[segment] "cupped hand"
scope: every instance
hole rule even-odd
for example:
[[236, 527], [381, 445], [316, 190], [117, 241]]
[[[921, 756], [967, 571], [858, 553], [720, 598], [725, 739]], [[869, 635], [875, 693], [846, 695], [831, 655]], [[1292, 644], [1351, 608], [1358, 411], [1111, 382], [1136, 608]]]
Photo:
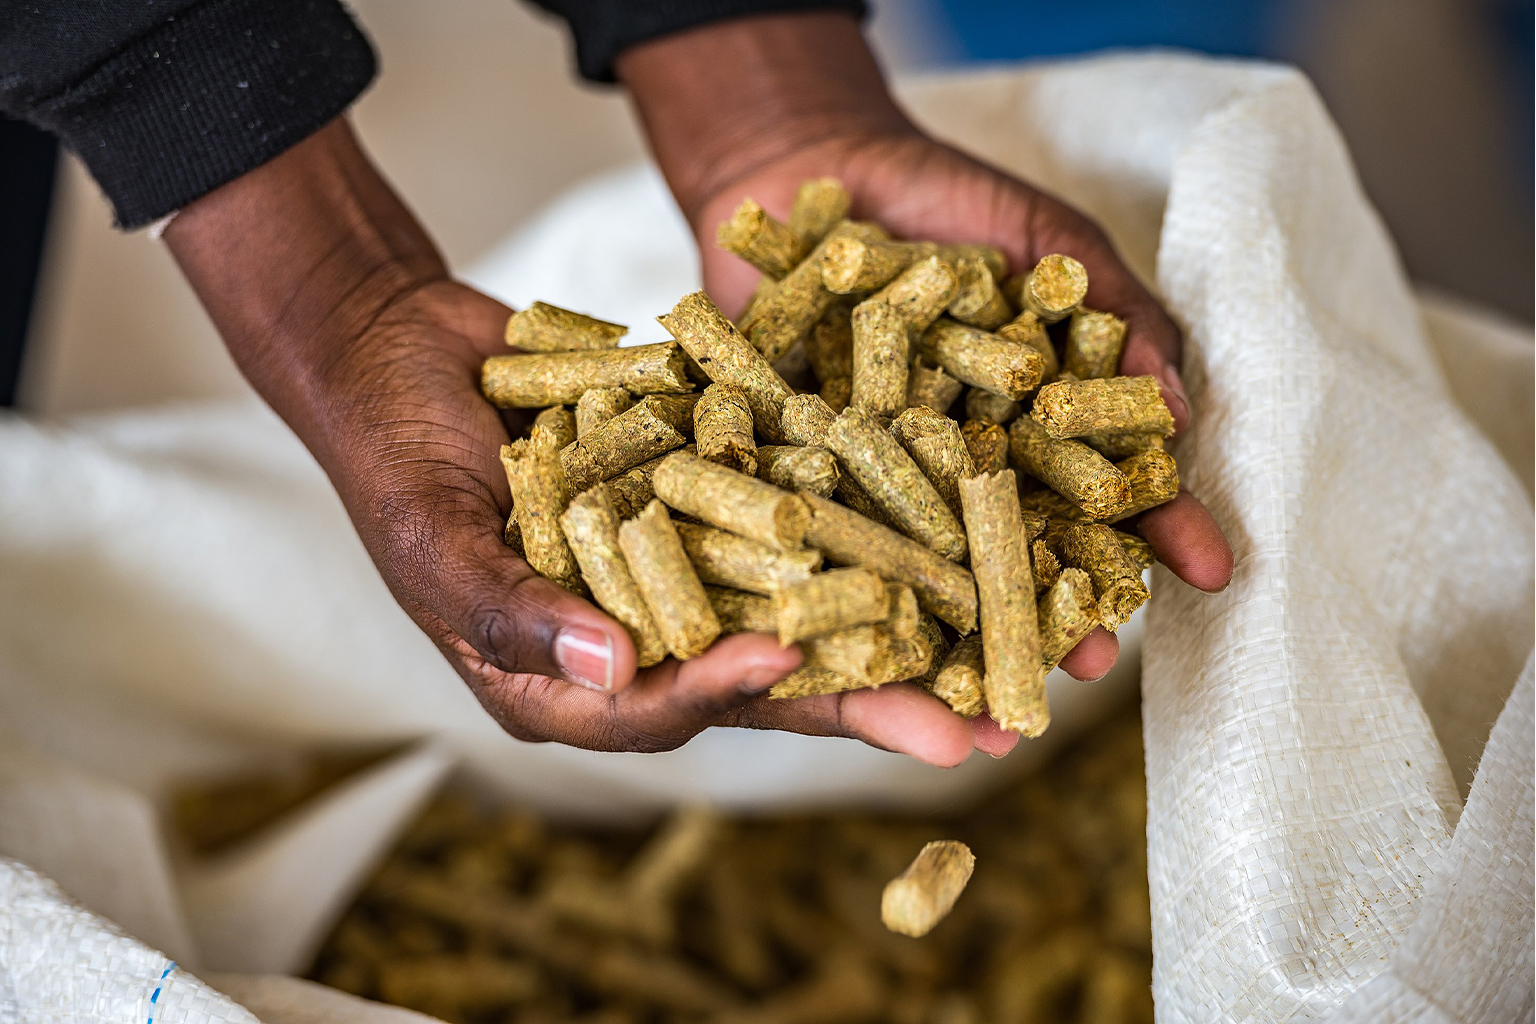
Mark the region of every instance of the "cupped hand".
[[508, 351], [501, 339], [508, 307], [451, 279], [431, 243], [363, 156], [345, 123], [339, 121], [281, 156], [188, 206], [171, 225], [166, 240], [210, 312], [243, 372], [304, 441], [329, 475], [376, 566], [398, 602], [435, 643], [495, 720], [514, 736], [604, 750], [653, 751], [675, 748], [711, 725], [771, 726], [809, 734], [852, 737], [940, 765], [957, 764], [977, 747], [1001, 754], [1012, 740], [925, 706], [932, 699], [901, 686], [836, 698], [774, 702], [765, 691], [799, 664], [800, 653], [760, 634], [730, 637], [686, 664], [670, 660], [637, 674], [634, 647], [624, 628], [593, 605], [538, 576], [500, 538], [512, 502], [497, 453], [509, 436], [507, 420], [478, 393], [479, 368], [484, 357]]

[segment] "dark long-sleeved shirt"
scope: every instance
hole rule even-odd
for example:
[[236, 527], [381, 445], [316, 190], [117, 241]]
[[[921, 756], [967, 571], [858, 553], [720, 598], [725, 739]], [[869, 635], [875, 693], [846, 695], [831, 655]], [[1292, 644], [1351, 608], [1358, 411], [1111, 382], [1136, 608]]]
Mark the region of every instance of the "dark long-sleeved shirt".
[[[376, 59], [367, 38], [338, 0], [0, 0], [0, 111], [50, 131], [82, 158], [112, 203], [120, 226], [131, 229], [162, 217], [293, 146], [346, 109], [375, 76]], [[623, 49], [646, 40], [717, 20], [762, 13], [825, 9], [864, 13], [864, 0], [535, 0], [571, 23], [580, 73], [595, 81], [613, 81], [613, 61]]]

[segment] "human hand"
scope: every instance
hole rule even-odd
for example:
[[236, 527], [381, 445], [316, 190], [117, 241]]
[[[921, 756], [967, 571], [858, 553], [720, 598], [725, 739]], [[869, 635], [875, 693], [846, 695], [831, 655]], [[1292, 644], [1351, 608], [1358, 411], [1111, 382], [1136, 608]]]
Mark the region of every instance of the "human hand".
[[[748, 196], [785, 220], [800, 182], [825, 175], [840, 178], [852, 197], [852, 216], [876, 221], [900, 238], [992, 244], [1008, 255], [1012, 272], [1028, 268], [1048, 253], [1063, 252], [1082, 261], [1089, 273], [1088, 306], [1113, 312], [1128, 322], [1121, 372], [1157, 377], [1179, 430], [1186, 428], [1190, 412], [1177, 369], [1182, 346], [1179, 331], [1151, 293], [1127, 270], [1100, 227], [1066, 204], [921, 132], [896, 108], [852, 17], [837, 14], [798, 14], [745, 19], [716, 24], [637, 47], [620, 58], [619, 71], [637, 99], [659, 161], [698, 239], [706, 289], [729, 315], [744, 309], [758, 275], [752, 267], [714, 245], [715, 228]], [[1187, 583], [1209, 592], [1223, 589], [1232, 577], [1233, 553], [1212, 516], [1186, 490], [1172, 501], [1142, 514], [1134, 524], [1165, 565]], [[1097, 628], [1062, 661], [1061, 668], [1082, 679], [1100, 678], [1113, 666], [1119, 650], [1115, 635]]]
[[[798, 664], [800, 654], [763, 635], [732, 636], [686, 664], [670, 660], [637, 674], [633, 644], [624, 628], [592, 605], [533, 573], [500, 539], [511, 501], [497, 451], [508, 439], [507, 423], [477, 390], [483, 357], [507, 352], [501, 337], [509, 309], [450, 278], [431, 242], [372, 167], [341, 120], [291, 150], [187, 207], [170, 225], [165, 238], [217, 325], [244, 374], [309, 447], [334, 484], [364, 544], [398, 602], [435, 643], [492, 716], [513, 736], [605, 750], [653, 751], [674, 748], [711, 724], [761, 725], [766, 689]], [[794, 715], [772, 717], [773, 726], [807, 733], [851, 736], [939, 764], [958, 764], [976, 745], [999, 753], [1012, 743], [995, 729], [926, 715], [926, 698], [909, 689], [890, 687], [851, 699], [804, 701]]]

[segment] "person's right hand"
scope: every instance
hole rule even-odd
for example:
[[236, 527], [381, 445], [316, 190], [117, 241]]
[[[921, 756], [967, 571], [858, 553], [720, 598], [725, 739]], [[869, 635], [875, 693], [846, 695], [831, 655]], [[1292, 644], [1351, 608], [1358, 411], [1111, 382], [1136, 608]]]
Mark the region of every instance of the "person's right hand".
[[709, 725], [766, 725], [809, 734], [847, 736], [944, 766], [960, 762], [976, 747], [1000, 755], [1015, 742], [986, 718], [969, 724], [911, 685], [769, 704], [764, 691], [799, 664], [799, 652], [763, 635], [730, 636], [699, 658], [636, 672], [633, 643], [622, 626], [592, 605], [537, 575], [500, 540], [511, 501], [497, 451], [509, 438], [503, 418], [478, 392], [479, 366], [485, 356], [502, 352], [507, 307], [450, 279], [430, 241], [362, 154], [344, 121], [339, 120], [293, 149], [192, 204], [170, 224], [165, 237], [249, 380], [305, 442], [330, 477], [378, 569], [399, 603], [437, 645], [491, 715], [513, 736], [605, 750], [654, 751], [675, 748]]

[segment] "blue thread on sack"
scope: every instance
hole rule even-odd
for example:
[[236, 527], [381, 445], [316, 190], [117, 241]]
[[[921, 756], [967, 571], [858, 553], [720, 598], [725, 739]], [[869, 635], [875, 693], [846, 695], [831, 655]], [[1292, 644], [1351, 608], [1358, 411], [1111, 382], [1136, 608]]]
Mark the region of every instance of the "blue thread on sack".
[[[162, 984], [158, 984], [151, 996], [150, 1003], [152, 1008], [156, 1003], [163, 987], [163, 983], [166, 977], [179, 966], [176, 961], [170, 961], [158, 980]], [[146, 1024], [153, 1024], [154, 1018], [152, 1009]]]

